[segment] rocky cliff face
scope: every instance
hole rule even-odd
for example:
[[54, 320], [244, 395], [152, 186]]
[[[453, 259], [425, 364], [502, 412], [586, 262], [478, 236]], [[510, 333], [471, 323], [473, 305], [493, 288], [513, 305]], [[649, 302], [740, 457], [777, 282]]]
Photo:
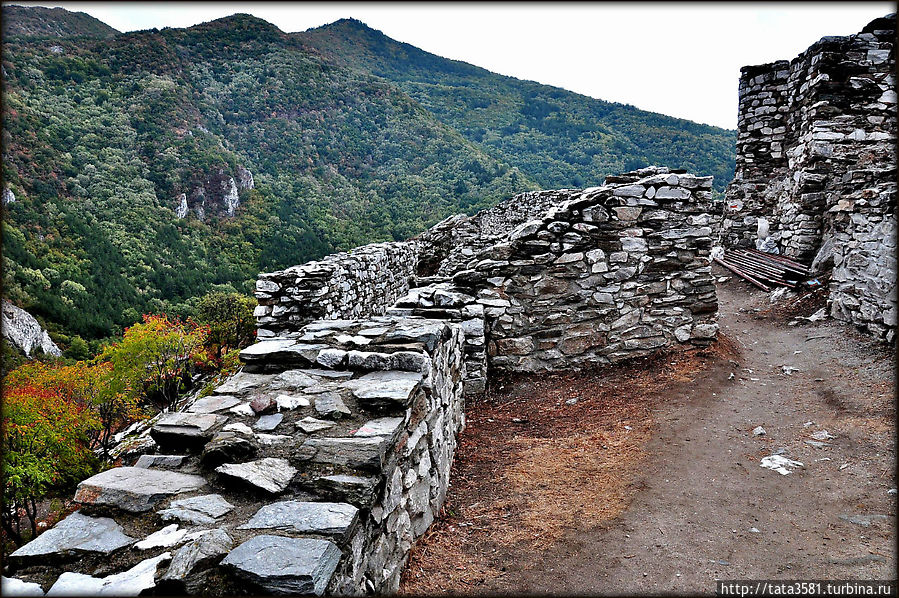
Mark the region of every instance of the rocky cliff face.
[[185, 218], [192, 210], [198, 219], [205, 220], [207, 215], [216, 215], [231, 218], [235, 216], [236, 210], [240, 206], [239, 190], [249, 190], [254, 188], [254, 181], [252, 173], [240, 165], [236, 172], [236, 179], [222, 169], [217, 169], [209, 175], [204, 183], [195, 187], [189, 194], [183, 193], [178, 196], [175, 211], [178, 218]]
[[24, 352], [27, 356], [31, 357], [34, 351], [39, 348], [46, 354], [61, 356], [61, 351], [50, 338], [47, 331], [43, 329], [36, 319], [23, 309], [17, 307], [5, 299], [2, 303], [2, 325], [3, 337], [16, 347]]

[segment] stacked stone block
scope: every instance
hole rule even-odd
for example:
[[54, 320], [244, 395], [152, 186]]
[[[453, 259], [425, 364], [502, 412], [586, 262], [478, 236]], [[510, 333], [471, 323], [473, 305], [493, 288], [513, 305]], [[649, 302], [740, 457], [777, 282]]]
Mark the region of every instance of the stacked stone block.
[[386, 310], [389, 315], [414, 316], [458, 322], [461, 326], [464, 336], [464, 362], [465, 366], [464, 387], [466, 397], [478, 396], [486, 390], [487, 380], [486, 340], [485, 335], [485, 308], [482, 302], [474, 296], [461, 292], [450, 283], [436, 283], [427, 286], [413, 289], [405, 296], [399, 299], [394, 306]]
[[457, 434], [464, 424], [463, 371], [463, 334], [461, 326], [442, 321], [384, 316], [352, 321], [314, 321], [293, 337], [262, 341], [243, 351], [244, 370], [181, 412], [163, 414], [150, 431], [151, 449], [131, 466], [110, 469], [80, 483], [75, 498], [82, 508], [11, 555], [6, 573], [18, 579], [10, 584], [37, 583], [41, 590], [63, 595], [112, 593], [135, 595], [142, 591], [219, 595], [254, 594], [367, 594], [395, 592], [412, 543], [428, 528], [445, 499]]

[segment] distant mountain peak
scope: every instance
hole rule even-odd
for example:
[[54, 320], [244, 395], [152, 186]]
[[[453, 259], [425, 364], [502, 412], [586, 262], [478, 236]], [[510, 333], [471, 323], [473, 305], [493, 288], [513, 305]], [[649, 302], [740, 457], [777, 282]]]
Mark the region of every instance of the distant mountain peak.
[[6, 5], [2, 6], [2, 33], [5, 38], [17, 36], [50, 37], [56, 38], [75, 37], [87, 37], [105, 39], [111, 38], [119, 34], [120, 32], [99, 20], [83, 12], [73, 12], [60, 7], [50, 8], [35, 6]]

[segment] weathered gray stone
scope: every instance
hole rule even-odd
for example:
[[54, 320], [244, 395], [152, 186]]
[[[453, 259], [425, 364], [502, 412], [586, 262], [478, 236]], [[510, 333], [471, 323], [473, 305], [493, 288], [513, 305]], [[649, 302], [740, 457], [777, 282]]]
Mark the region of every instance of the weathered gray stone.
[[286, 488], [297, 471], [286, 459], [268, 457], [255, 461], [238, 464], [227, 464], [217, 467], [215, 471], [228, 478], [235, 479], [273, 494], [281, 492]]
[[201, 398], [188, 407], [187, 411], [193, 413], [213, 413], [234, 407], [243, 401], [231, 395], [214, 395], [207, 397]]
[[[269, 375], [240, 372], [230, 378], [224, 383], [215, 389], [214, 393], [223, 395], [238, 394], [243, 394], [250, 390], [256, 389], [267, 384], [272, 380], [273, 376]], [[292, 344], [296, 341], [290, 341]]]
[[228, 420], [226, 416], [203, 413], [192, 413], [173, 412], [163, 414], [150, 431], [150, 435], [160, 446], [168, 448], [195, 448], [203, 445], [211, 439], [217, 430], [221, 428]]
[[[175, 510], [190, 511], [211, 518], [213, 521], [220, 518], [229, 512], [233, 510], [234, 506], [232, 505], [219, 494], [210, 494], [199, 496], [176, 500], [172, 501], [169, 506], [169, 510]], [[212, 521], [204, 522], [209, 523]]]
[[307, 434], [310, 434], [333, 427], [335, 423], [322, 420], [311, 417], [307, 417], [296, 423], [298, 429]]
[[228, 552], [233, 546], [233, 541], [226, 531], [221, 529], [212, 529], [201, 534], [178, 549], [174, 554], [168, 569], [159, 581], [160, 589], [170, 588], [176, 591], [187, 589], [188, 585], [188, 577], [197, 569], [212, 565], [217, 559]]
[[69, 557], [89, 553], [109, 554], [116, 550], [132, 544], [136, 540], [123, 533], [123, 528], [111, 518], [103, 517], [90, 517], [76, 511], [51, 528], [45, 531], [33, 540], [9, 554], [12, 561], [42, 561], [52, 557]]
[[365, 437], [385, 437], [391, 442], [397, 437], [402, 429], [404, 418], [400, 417], [386, 417], [368, 421], [354, 432], [353, 436], [358, 438]]
[[266, 432], [274, 430], [280, 424], [283, 419], [284, 415], [280, 413], [276, 413], [278, 414], [266, 415], [258, 418], [258, 419], [254, 426], [255, 429], [261, 431]]
[[146, 550], [161, 547], [169, 547], [179, 543], [187, 533], [187, 529], [179, 529], [179, 525], [176, 523], [165, 527], [157, 531], [152, 533], [144, 539], [134, 544], [134, 548], [141, 550]]
[[102, 578], [96, 578], [91, 576], [73, 572], [66, 572], [62, 573], [47, 593], [48, 596], [138, 596], [143, 592], [155, 587], [155, 579], [158, 567], [162, 563], [167, 561], [172, 557], [169, 551], [154, 557], [140, 562], [129, 570]]
[[44, 592], [41, 586], [36, 583], [26, 582], [16, 578], [9, 578], [4, 576], [0, 578], [0, 593], [4, 596], [26, 597], [35, 596], [44, 596]]
[[269, 529], [327, 536], [342, 539], [346, 537], [357, 521], [358, 509], [354, 506], [344, 503], [289, 501], [283, 501], [267, 505], [258, 510], [248, 522], [236, 529]]
[[176, 468], [181, 466], [185, 458], [183, 455], [164, 455], [160, 454], [152, 455], [145, 454], [140, 456], [134, 466], [138, 468], [152, 468], [156, 467], [163, 468]]
[[169, 471], [128, 467], [118, 467], [99, 473], [81, 482], [78, 486], [74, 501], [94, 507], [110, 507], [131, 512], [142, 512], [150, 510], [157, 503], [169, 496], [202, 488], [207, 483], [202, 477]]
[[383, 467], [385, 454], [385, 440], [381, 437], [374, 437], [370, 438], [310, 438], [302, 445], [306, 449], [315, 451], [312, 458], [313, 462], [345, 466], [362, 469], [377, 470]]
[[351, 415], [351, 411], [345, 404], [337, 393], [330, 392], [326, 392], [315, 396], [315, 408], [319, 415], [333, 419], [337, 419]]
[[378, 483], [378, 478], [338, 474], [319, 477], [307, 485], [320, 494], [342, 502], [347, 502], [360, 507], [370, 507], [375, 499], [375, 490]]
[[416, 372], [376, 371], [365, 375], [357, 379], [348, 382], [344, 385], [353, 389], [353, 394], [362, 406], [373, 408], [380, 408], [402, 406], [408, 406], [412, 400], [415, 391], [419, 386], [422, 380], [422, 373]]
[[253, 457], [258, 451], [256, 444], [242, 432], [236, 431], [222, 431], [217, 434], [204, 448], [200, 456], [200, 463], [207, 468], [214, 468], [224, 463], [241, 461]]
[[341, 552], [335, 544], [328, 540], [261, 535], [245, 542], [230, 552], [220, 565], [232, 570], [234, 574], [258, 586], [266, 592], [279, 595], [290, 594], [323, 594], [340, 560]]

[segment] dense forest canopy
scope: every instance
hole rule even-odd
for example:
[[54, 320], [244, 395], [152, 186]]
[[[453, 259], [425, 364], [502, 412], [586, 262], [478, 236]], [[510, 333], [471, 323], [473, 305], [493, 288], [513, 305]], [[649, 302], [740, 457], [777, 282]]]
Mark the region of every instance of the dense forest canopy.
[[655, 162], [715, 176], [719, 189], [732, 174], [735, 133], [498, 75], [400, 44], [353, 20], [300, 34], [287, 34], [255, 16], [237, 15], [189, 28], [120, 33], [80, 12], [3, 6], [3, 180], [4, 192], [3, 294], [44, 321], [63, 348], [75, 337], [95, 340], [117, 334], [149, 312], [194, 316], [200, 297], [212, 291], [250, 293], [258, 272], [285, 267], [369, 242], [408, 238], [449, 214], [475, 211], [522, 191], [545, 187], [578, 187], [600, 184], [606, 174]]

